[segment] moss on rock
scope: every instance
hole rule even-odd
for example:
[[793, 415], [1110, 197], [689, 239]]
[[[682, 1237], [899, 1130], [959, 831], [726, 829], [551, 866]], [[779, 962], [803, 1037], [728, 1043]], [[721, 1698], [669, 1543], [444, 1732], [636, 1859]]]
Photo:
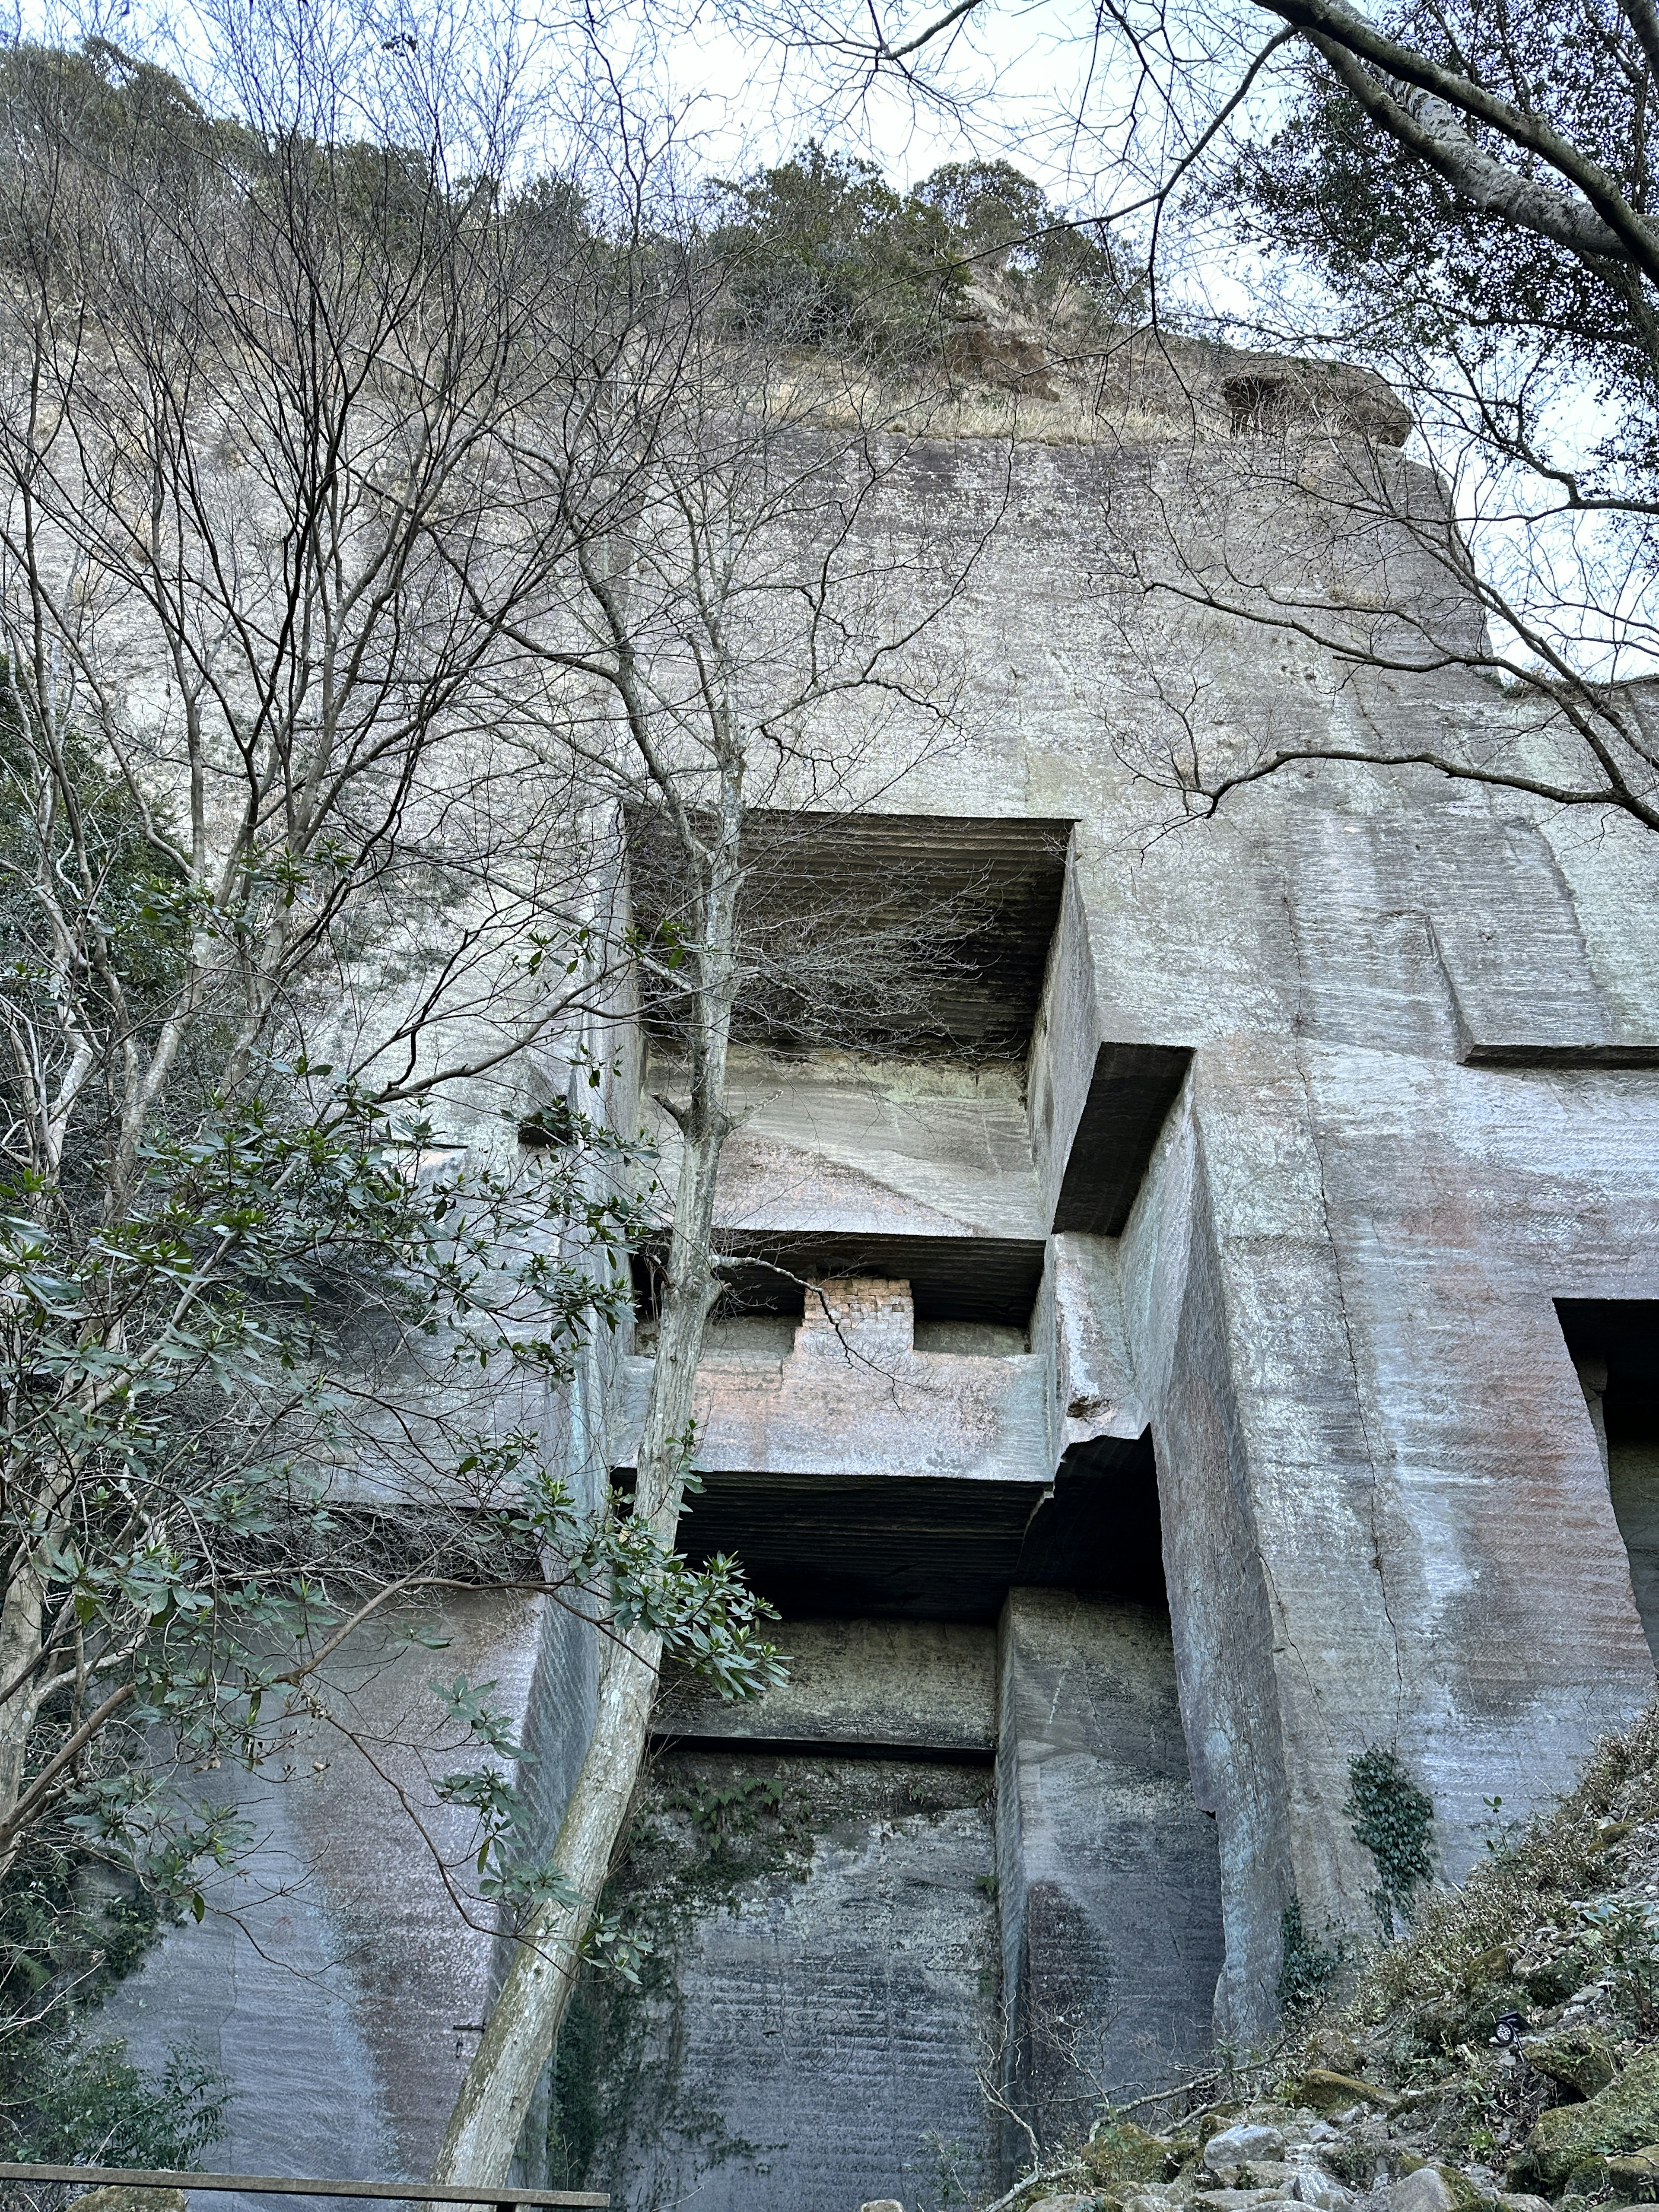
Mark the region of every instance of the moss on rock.
[[1614, 2081], [1617, 2069], [1612, 2049], [1604, 2039], [1583, 2027], [1524, 2039], [1520, 2048], [1531, 2069], [1553, 2081], [1580, 2100], [1592, 2100]]
[[1579, 2167], [1613, 2154], [1630, 2153], [1659, 2139], [1659, 2046], [1652, 2046], [1636, 2056], [1620, 2076], [1586, 2102], [1558, 2107], [1541, 2115], [1528, 2136], [1524, 2149], [1510, 2167], [1507, 2185], [1512, 2189], [1538, 2188], [1553, 2196], [1564, 2188]]
[[1182, 2162], [1181, 2151], [1169, 2142], [1130, 2122], [1120, 2122], [1101, 2128], [1079, 2154], [1093, 2179], [1104, 2187], [1123, 2189], [1125, 2185], [1158, 2181], [1170, 2178]]

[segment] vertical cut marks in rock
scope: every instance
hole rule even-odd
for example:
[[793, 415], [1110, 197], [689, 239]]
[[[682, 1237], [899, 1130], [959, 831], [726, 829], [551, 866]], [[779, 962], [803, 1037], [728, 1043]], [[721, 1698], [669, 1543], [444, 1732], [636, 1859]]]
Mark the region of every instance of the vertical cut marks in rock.
[[[1208, 2045], [1224, 1949], [1217, 1830], [1195, 1799], [1178, 1696], [1172, 1632], [1162, 1577], [1156, 1468], [1149, 1435], [1129, 1445], [1108, 1440], [1068, 1452], [1048, 1502], [1033, 1522], [1019, 1568], [1024, 1579], [1009, 1590], [1000, 1626], [998, 1822], [1004, 1981], [1011, 2032], [1003, 2071], [1012, 2098], [1049, 2148], [1079, 2132], [1104, 2098], [1120, 2101], [1171, 2080]], [[1004, 2157], [1017, 2161], [1021, 2145], [1009, 2138]]]

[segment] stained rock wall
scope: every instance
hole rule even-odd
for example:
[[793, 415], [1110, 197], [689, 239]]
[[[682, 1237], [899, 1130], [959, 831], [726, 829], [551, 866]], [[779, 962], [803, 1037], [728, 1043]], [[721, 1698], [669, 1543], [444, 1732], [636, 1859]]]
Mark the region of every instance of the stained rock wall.
[[[1404, 741], [1454, 750], [1553, 740], [1524, 706], [1455, 672], [1346, 671], [1310, 641], [1221, 620], [1146, 590], [1188, 558], [1250, 595], [1289, 587], [1353, 611], [1404, 595], [1449, 639], [1478, 637], [1479, 610], [1352, 495], [1368, 477], [1429, 512], [1435, 488], [1394, 450], [1245, 434], [1208, 445], [920, 447], [866, 521], [896, 611], [931, 561], [980, 554], [936, 641], [972, 705], [960, 742], [883, 786], [879, 837], [825, 817], [873, 898], [899, 870], [994, 873], [1015, 951], [962, 1018], [1004, 1056], [742, 1052], [743, 1125], [724, 1163], [719, 1215], [742, 1296], [715, 1322], [700, 1385], [702, 1489], [681, 1532], [688, 1551], [737, 1550], [799, 1650], [799, 1680], [768, 1710], [668, 1709], [620, 1888], [658, 1923], [655, 1977], [641, 1992], [588, 1987], [523, 2154], [649, 2206], [689, 2198], [830, 2211], [884, 2195], [931, 2208], [945, 2161], [988, 2178], [1023, 2144], [1186, 2064], [1212, 2023], [1237, 2039], [1271, 2027], [1290, 1907], [1313, 1936], [1370, 1928], [1376, 1871], [1344, 1813], [1353, 1758], [1387, 1744], [1434, 1802], [1439, 1866], [1454, 1878], [1480, 1847], [1489, 1797], [1520, 1815], [1568, 1781], [1589, 1741], [1644, 1705], [1654, 1688], [1653, 1316], [1659, 1297], [1659, 841], [1422, 773], [1321, 766], [1237, 793], [1215, 817], [1173, 829], [1156, 772], [1181, 743]], [[252, 1910], [180, 1931], [116, 2003], [142, 2050], [192, 2018], [246, 2088], [228, 2156], [282, 2166], [318, 2155], [293, 2124], [307, 2074], [325, 2074], [330, 2159], [417, 2173], [428, 2158], [502, 1947], [380, 1819], [368, 1778], [336, 1773], [259, 1813], [294, 1879], [281, 1889], [297, 1973], [267, 1972], [278, 1950]], [[592, 1691], [592, 1644], [530, 1608], [492, 1626], [549, 1835]], [[585, 1481], [600, 1460], [625, 1469], [653, 1349], [647, 1299], [637, 1333], [546, 1416]], [[622, 1121], [648, 1120], [675, 1070], [651, 1038], [632, 1036], [611, 1097]], [[794, 1298], [764, 1293], [743, 1258], [783, 1261]], [[496, 1079], [538, 1103], [550, 1076], [538, 1065]], [[347, 1827], [380, 1839], [330, 1854]]]

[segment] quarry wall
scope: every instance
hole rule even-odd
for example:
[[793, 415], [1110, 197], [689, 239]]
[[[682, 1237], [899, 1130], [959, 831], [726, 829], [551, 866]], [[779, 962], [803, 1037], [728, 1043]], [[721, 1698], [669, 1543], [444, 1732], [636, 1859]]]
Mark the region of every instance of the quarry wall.
[[[1179, 2076], [1216, 2030], [1246, 2039], [1272, 2023], [1289, 1909], [1313, 1932], [1370, 1928], [1378, 1874], [1344, 1814], [1352, 1758], [1389, 1744], [1434, 1800], [1438, 1863], [1454, 1879], [1481, 1848], [1489, 1798], [1519, 1814], [1566, 1783], [1588, 1742], [1651, 1695], [1659, 1520], [1652, 1343], [1659, 1263], [1659, 855], [1625, 825], [1547, 817], [1516, 796], [1354, 767], [1295, 770], [1172, 832], [1146, 774], [1182, 699], [1231, 730], [1364, 731], [1463, 745], [1510, 731], [1516, 706], [1465, 674], [1338, 674], [1312, 647], [1147, 596], [1147, 576], [1182, 532], [1253, 580], [1412, 586], [1411, 548], [1332, 521], [1319, 491], [1340, 451], [1249, 439], [1209, 447], [921, 447], [866, 525], [896, 579], [999, 522], [951, 616], [971, 700], [963, 740], [884, 793], [918, 869], [977, 838], [1042, 957], [1009, 1000], [1024, 1044], [1004, 1060], [743, 1050], [719, 1207], [730, 1249], [781, 1255], [794, 1281], [712, 1324], [687, 1549], [736, 1551], [780, 1612], [795, 1680], [750, 1710], [677, 1692], [665, 1702], [623, 1887], [655, 1913], [661, 1941], [645, 1988], [587, 1985], [525, 2148], [525, 2172], [587, 2181], [641, 2209], [687, 2202], [843, 2212], [872, 2197], [933, 2206], [957, 2175], [975, 2189], [1093, 2110]], [[253, 1807], [268, 1839], [240, 1895], [170, 1937], [110, 2007], [142, 2051], [188, 2021], [241, 2084], [226, 2164], [291, 2168], [295, 2110], [315, 2111], [342, 2172], [419, 2173], [435, 2144], [499, 1956], [485, 1911], [462, 1917], [413, 1844], [354, 1838], [377, 1784], [296, 1741], [295, 1773]], [[514, 1697], [550, 1825], [592, 1695], [592, 1640], [553, 1607], [441, 1616]], [[563, 1421], [574, 1469], [628, 1466], [652, 1348], [647, 1310], [635, 1340], [590, 1360]], [[649, 1115], [672, 1058], [641, 1039], [617, 1109]], [[387, 1657], [385, 1695], [407, 1701], [454, 1658]], [[1415, 582], [1445, 626], [1474, 620], [1426, 565]], [[533, 1066], [501, 1079], [529, 1101], [549, 1076]]]

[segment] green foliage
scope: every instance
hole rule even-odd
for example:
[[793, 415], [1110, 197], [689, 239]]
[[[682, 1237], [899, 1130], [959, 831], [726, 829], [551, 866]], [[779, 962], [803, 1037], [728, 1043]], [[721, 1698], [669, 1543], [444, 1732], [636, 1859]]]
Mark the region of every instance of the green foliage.
[[574, 1989], [559, 2034], [551, 2067], [548, 2143], [548, 2181], [552, 2187], [580, 2188], [603, 2141], [606, 2117], [599, 2090], [601, 2055], [606, 2025], [602, 2002], [590, 1981], [583, 1978]]
[[[283, 1684], [355, 1607], [351, 1531], [308, 1462], [348, 1433], [348, 1407], [331, 1379], [342, 1310], [379, 1313], [405, 1331], [448, 1335], [456, 1364], [512, 1365], [560, 1379], [593, 1314], [614, 1320], [625, 1289], [549, 1249], [544, 1226], [581, 1222], [592, 1247], [619, 1246], [627, 1214], [621, 1201], [583, 1197], [565, 1170], [525, 1182], [489, 1172], [411, 1177], [408, 1158], [428, 1140], [419, 1124], [397, 1130], [371, 1120], [346, 1093], [305, 1123], [278, 1114], [258, 1095], [211, 1111], [187, 1134], [159, 1133], [144, 1149], [143, 1190], [125, 1220], [83, 1224], [61, 1206], [42, 1219], [26, 1178], [0, 1182], [0, 1328], [9, 1373], [29, 1379], [10, 1404], [11, 1544], [33, 1534], [54, 1644], [80, 1644], [91, 1679], [79, 1700], [128, 1685], [131, 1724], [164, 1728], [186, 1756], [259, 1761], [281, 1717]], [[712, 1667], [734, 1680], [733, 1637], [753, 1625], [732, 1597], [732, 1635], [693, 1619], [699, 1598], [720, 1601], [718, 1575], [662, 1593], [651, 1547], [603, 1516], [578, 1516], [522, 1437], [456, 1446], [456, 1498], [489, 1501], [467, 1525], [477, 1577], [551, 1534], [575, 1547], [590, 1574], [618, 1562], [633, 1614], [659, 1611], [702, 1632]], [[66, 1785], [71, 1820], [106, 1847], [136, 1847], [155, 1805], [120, 1764]], [[159, 1875], [172, 1843], [193, 1836], [174, 1871], [219, 1849], [214, 1821], [183, 1809], [143, 1842], [149, 1875]], [[41, 1715], [40, 1767], [71, 1715], [51, 1706]], [[58, 1501], [51, 1526], [17, 1518], [44, 1488]]]
[[233, 2092], [229, 2075], [209, 2064], [191, 2045], [173, 2046], [158, 2080], [149, 2078], [126, 2059], [125, 2039], [84, 2045], [71, 2039], [31, 2043], [3, 2075], [7, 2158], [17, 2162], [106, 2164], [150, 2170], [191, 2168], [201, 2151], [222, 2137]]
[[1282, 1955], [1276, 1990], [1280, 2013], [1289, 2018], [1316, 2003], [1326, 1993], [1340, 1969], [1342, 1958], [1341, 1946], [1328, 1947], [1316, 1943], [1305, 1930], [1302, 1905], [1294, 1899], [1281, 1915]]
[[1587, 1966], [1586, 1980], [1593, 1974], [1605, 1982], [1609, 1999], [1632, 2033], [1651, 2038], [1659, 2029], [1659, 1907], [1603, 1900], [1581, 1903], [1582, 1942]]
[[951, 333], [977, 313], [973, 285], [1000, 287], [1016, 310], [1051, 307], [1063, 291], [1119, 319], [1136, 312], [1141, 274], [1103, 234], [1070, 221], [1031, 180], [1004, 161], [946, 165], [908, 194], [894, 190], [874, 165], [811, 143], [792, 160], [725, 190], [722, 220], [712, 242], [728, 264], [731, 317], [736, 330], [775, 343], [903, 365], [952, 355]]
[[1343, 1809], [1351, 1820], [1353, 1836], [1373, 1856], [1380, 1881], [1373, 1900], [1384, 1936], [1392, 1936], [1395, 1912], [1409, 1922], [1417, 1891], [1431, 1879], [1433, 1865], [1432, 1833], [1433, 1801], [1411, 1780], [1396, 1748], [1379, 1746], [1367, 1748], [1350, 1760], [1350, 1794]]
[[[528, 1433], [475, 1435], [463, 1416], [428, 1413], [418, 1449], [399, 1459], [360, 1381], [404, 1345], [422, 1344], [422, 1390], [442, 1403], [485, 1402], [508, 1374], [562, 1383], [582, 1343], [629, 1310], [626, 1255], [646, 1217], [639, 1171], [649, 1156], [566, 1101], [543, 1112], [550, 1142], [506, 1169], [456, 1164], [420, 1115], [394, 1121], [360, 1088], [313, 1061], [251, 1060], [240, 1083], [176, 1082], [141, 1134], [131, 1178], [112, 1174], [110, 1142], [130, 1042], [152, 1038], [176, 1004], [187, 943], [231, 926], [185, 894], [161, 817], [87, 744], [42, 732], [1, 661], [0, 844], [0, 993], [15, 1034], [49, 1036], [63, 988], [56, 940], [30, 879], [47, 871], [70, 937], [100, 948], [76, 1017], [94, 1043], [82, 1104], [51, 1173], [23, 1146], [0, 1150], [0, 1544], [29, 1565], [41, 1612], [39, 1672], [53, 1683], [35, 1711], [24, 1771], [23, 1827], [49, 1816], [63, 1850], [124, 1872], [152, 1900], [203, 1914], [207, 1874], [235, 1860], [245, 1834], [233, 1809], [163, 1779], [167, 1766], [258, 1765], [271, 1752], [318, 1658], [368, 1599], [424, 1576], [487, 1586], [557, 1560], [556, 1594], [603, 1592], [617, 1624], [658, 1630], [670, 1655], [738, 1698], [778, 1677], [763, 1607], [723, 1559], [696, 1570], [629, 1519], [623, 1499], [580, 1511]], [[565, 1891], [557, 1871], [534, 1863], [520, 1799], [500, 1765], [522, 1757], [483, 1686], [456, 1680], [441, 1695], [458, 1734], [492, 1763], [447, 1777], [442, 1793], [476, 1814], [484, 1892], [521, 1911]], [[80, 1920], [26, 1856], [0, 1911], [40, 1923], [10, 1946], [0, 2009], [36, 2009], [34, 1990], [67, 1987]], [[331, 1468], [343, 1460], [380, 1476], [398, 1504], [348, 1510], [332, 1498]], [[63, 1749], [87, 1715], [112, 1698], [125, 1705], [72, 1762]], [[0, 1109], [27, 1131], [30, 1110], [10, 1061], [0, 1066]], [[283, 863], [272, 877], [277, 899], [317, 892], [317, 868]], [[388, 1610], [385, 1626], [405, 1644], [430, 1636]]]
[[916, 361], [940, 344], [944, 330], [965, 313], [967, 275], [949, 224], [940, 212], [915, 194], [901, 195], [886, 184], [875, 164], [828, 150], [814, 140], [798, 155], [745, 183], [729, 186], [726, 220], [714, 239], [715, 248], [730, 261], [731, 317], [737, 330], [777, 343], [899, 361]]
[[[1624, 416], [1622, 445], [1602, 453], [1603, 482], [1623, 476], [1631, 489], [1659, 465], [1655, 410], [1659, 365], [1642, 289], [1623, 268], [1588, 260], [1462, 198], [1431, 168], [1374, 124], [1323, 61], [1304, 49], [1297, 92], [1273, 130], [1249, 145], [1233, 166], [1219, 197], [1250, 242], [1286, 248], [1316, 269], [1347, 308], [1354, 342], [1451, 352], [1477, 377], [1505, 369], [1497, 431], [1519, 433], [1564, 373], [1610, 399]], [[1377, 28], [1537, 118], [1600, 164], [1638, 210], [1651, 206], [1651, 74], [1628, 13], [1612, 0], [1453, 0], [1449, 7], [1400, 0], [1374, 15]], [[1514, 168], [1515, 150], [1492, 135], [1488, 146]]]
[[0, 2131], [9, 2159], [54, 2163], [105, 2161], [144, 2166], [188, 2166], [222, 2131], [230, 2081], [186, 2045], [173, 2048], [158, 2081], [127, 2061], [125, 2043], [88, 2036], [85, 2020], [111, 1988], [131, 1973], [155, 1942], [168, 1917], [151, 1889], [79, 1844], [73, 1832], [56, 1821], [30, 1832], [0, 1883]]
[[777, 1778], [738, 1775], [723, 1785], [713, 1782], [686, 1796], [683, 1801], [695, 1827], [708, 1837], [735, 1832], [752, 1832], [757, 1812], [776, 1812], [782, 1803], [782, 1784]]
[[70, 2014], [86, 2012], [137, 1966], [155, 1940], [168, 1916], [161, 1899], [126, 1869], [110, 1864], [62, 1820], [51, 1820], [27, 1832], [0, 1882], [0, 2079], [16, 2070], [24, 2043], [62, 2039], [70, 2029]]
[[1037, 185], [1006, 161], [981, 161], [940, 167], [919, 188], [915, 197], [943, 216], [977, 281], [999, 280], [1016, 303], [1039, 309], [1051, 307], [1062, 293], [1071, 292], [1118, 321], [1137, 317], [1144, 307], [1144, 270], [1114, 240], [1106, 227], [1077, 221], [1050, 202]]

